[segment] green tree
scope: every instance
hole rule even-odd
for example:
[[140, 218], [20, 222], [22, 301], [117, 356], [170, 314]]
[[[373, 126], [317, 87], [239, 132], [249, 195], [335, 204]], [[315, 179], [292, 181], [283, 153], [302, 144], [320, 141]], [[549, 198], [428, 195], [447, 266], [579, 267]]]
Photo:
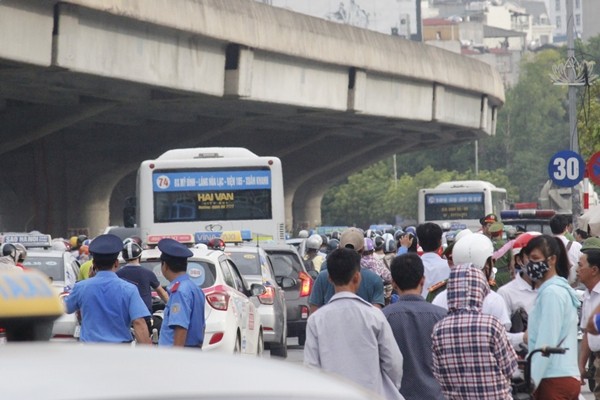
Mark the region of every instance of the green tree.
[[[549, 77], [552, 66], [561, 60], [560, 52], [556, 50], [544, 50], [522, 64], [519, 83], [507, 91], [506, 104], [500, 111], [498, 116], [497, 135], [503, 146], [485, 146], [485, 153], [482, 157], [484, 168], [492, 169], [501, 168], [505, 170], [511, 182], [519, 188], [519, 197], [525, 201], [536, 201], [542, 186], [548, 178], [547, 167], [550, 157], [557, 151], [569, 148], [569, 135], [566, 108], [566, 87], [553, 85]], [[495, 160], [504, 164], [486, 165], [484, 160]], [[494, 139], [483, 139], [483, 143]], [[499, 161], [497, 155], [504, 155]]]
[[471, 169], [463, 172], [444, 170], [434, 170], [430, 165], [420, 171], [413, 176], [406, 173], [402, 175], [395, 181], [392, 175], [390, 161], [382, 161], [348, 178], [346, 182], [331, 189], [324, 197], [322, 204], [322, 219], [324, 225], [355, 225], [361, 227], [366, 227], [373, 223], [394, 223], [396, 216], [400, 216], [410, 220], [417, 220], [418, 198], [418, 190], [424, 188], [432, 188], [442, 182], [454, 180], [472, 180], [477, 179], [489, 181], [497, 186], [506, 188], [509, 193], [509, 198], [515, 199], [517, 188], [510, 184], [509, 180], [503, 170], [487, 171], [481, 171], [477, 178]]

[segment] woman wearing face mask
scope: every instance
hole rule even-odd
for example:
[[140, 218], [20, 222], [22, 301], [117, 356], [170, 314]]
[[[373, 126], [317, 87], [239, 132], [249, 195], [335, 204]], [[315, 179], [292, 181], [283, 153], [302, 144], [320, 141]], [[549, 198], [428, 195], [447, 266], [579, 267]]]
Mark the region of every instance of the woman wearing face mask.
[[549, 235], [541, 235], [531, 239], [522, 252], [529, 259], [524, 269], [539, 292], [529, 317], [528, 326], [528, 345], [529, 351], [546, 346], [567, 348], [566, 354], [558, 354], [543, 357], [538, 352], [532, 357], [531, 376], [535, 386], [534, 398], [546, 400], [577, 400], [580, 392], [580, 385], [577, 355], [577, 311], [579, 300], [567, 281], [569, 273], [569, 262], [564, 245], [561, 240]]

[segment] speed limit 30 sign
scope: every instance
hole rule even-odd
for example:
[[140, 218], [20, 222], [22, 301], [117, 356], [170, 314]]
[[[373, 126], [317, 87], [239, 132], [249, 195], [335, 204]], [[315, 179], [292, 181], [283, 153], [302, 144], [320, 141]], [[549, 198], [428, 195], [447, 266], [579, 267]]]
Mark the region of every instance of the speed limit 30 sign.
[[573, 187], [583, 180], [585, 169], [585, 163], [582, 157], [578, 153], [568, 150], [557, 152], [551, 159], [548, 165], [548, 171], [550, 179], [557, 185], [563, 187]]

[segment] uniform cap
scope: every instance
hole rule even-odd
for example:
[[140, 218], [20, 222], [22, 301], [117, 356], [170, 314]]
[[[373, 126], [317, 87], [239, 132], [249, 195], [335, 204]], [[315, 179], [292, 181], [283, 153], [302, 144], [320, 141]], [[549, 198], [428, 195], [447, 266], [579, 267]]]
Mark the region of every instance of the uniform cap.
[[89, 248], [89, 252], [96, 258], [108, 259], [117, 258], [123, 247], [123, 244], [121, 240], [118, 236], [111, 234], [104, 234], [97, 237], [90, 243]]
[[589, 250], [600, 250], [600, 238], [594, 237], [590, 237], [584, 241], [581, 249], [582, 251]]
[[351, 248], [358, 252], [362, 250], [364, 246], [364, 236], [363, 231], [355, 227], [351, 227], [342, 232], [340, 240], [340, 248]]
[[169, 238], [163, 238], [158, 243], [158, 247], [161, 252], [165, 255], [175, 258], [190, 258], [193, 254], [187, 247], [173, 239]]
[[489, 229], [490, 234], [491, 233], [497, 233], [502, 232], [504, 228], [504, 224], [500, 222], [493, 222]]
[[484, 217], [480, 219], [480, 224], [483, 225], [489, 223], [491, 223], [498, 222], [498, 218], [495, 214], [491, 213], [493, 214], [489, 214]]

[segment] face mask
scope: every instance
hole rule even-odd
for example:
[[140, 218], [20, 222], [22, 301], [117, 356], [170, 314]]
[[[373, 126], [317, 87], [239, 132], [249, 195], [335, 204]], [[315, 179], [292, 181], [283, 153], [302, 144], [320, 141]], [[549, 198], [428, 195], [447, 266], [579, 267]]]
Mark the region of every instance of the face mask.
[[533, 281], [537, 281], [541, 279], [546, 274], [549, 269], [549, 267], [546, 261], [532, 262], [530, 261], [525, 267], [528, 275]]

